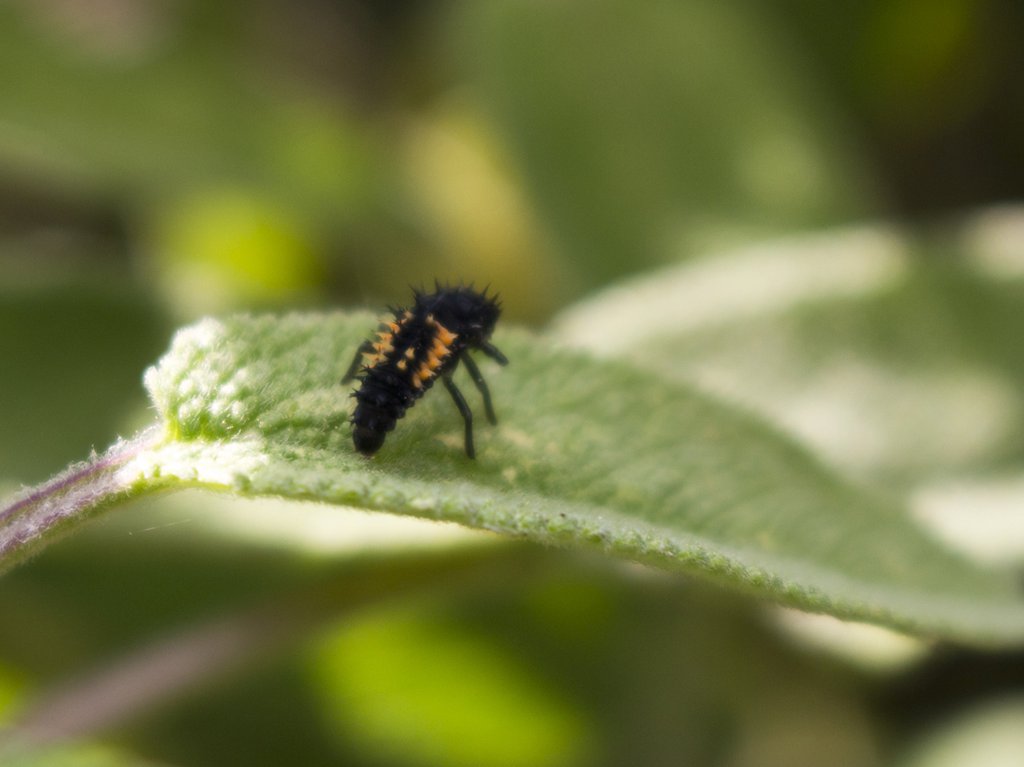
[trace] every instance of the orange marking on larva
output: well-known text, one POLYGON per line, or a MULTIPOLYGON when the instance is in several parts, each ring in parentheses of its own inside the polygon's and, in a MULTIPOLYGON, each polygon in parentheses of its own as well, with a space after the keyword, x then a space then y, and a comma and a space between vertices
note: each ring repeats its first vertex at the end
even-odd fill
POLYGON ((417 372, 415 376, 419 381, 424 382, 432 378, 433 376, 433 371, 429 367, 423 366, 417 372))
POLYGON ((405 359, 401 359, 397 364, 397 368, 402 371, 406 370, 407 366, 407 362, 405 359))
POLYGON ((453 333, 444 326, 438 323, 437 326, 438 330, 437 339, 446 346, 450 346, 457 337, 457 334, 453 333))
POLYGON ((412 347, 408 347, 405 352, 404 355, 406 359, 411 360, 415 357, 415 349, 412 347))
POLYGON ((449 354, 450 350, 446 344, 441 341, 441 339, 436 339, 430 351, 431 354, 440 357, 444 357, 449 354))

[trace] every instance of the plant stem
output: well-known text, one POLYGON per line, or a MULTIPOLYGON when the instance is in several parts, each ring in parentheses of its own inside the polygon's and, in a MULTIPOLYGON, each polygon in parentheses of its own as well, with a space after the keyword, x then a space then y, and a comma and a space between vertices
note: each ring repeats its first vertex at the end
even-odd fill
POLYGON ((130 493, 131 487, 118 473, 119 469, 155 441, 155 430, 144 432, 131 440, 118 442, 102 454, 94 456, 87 461, 75 464, 46 482, 24 491, 0 509, 0 573, 26 559, 36 550, 90 517, 116 499, 122 499, 130 493))

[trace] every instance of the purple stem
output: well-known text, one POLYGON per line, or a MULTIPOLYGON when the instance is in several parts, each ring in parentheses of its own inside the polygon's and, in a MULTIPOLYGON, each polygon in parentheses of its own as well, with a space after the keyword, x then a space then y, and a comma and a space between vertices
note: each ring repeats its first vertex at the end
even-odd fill
POLYGON ((154 442, 153 432, 146 432, 132 440, 119 442, 102 454, 83 463, 75 464, 41 485, 28 489, 0 510, 0 572, 19 561, 78 518, 84 520, 90 511, 128 492, 129 488, 117 476, 117 470, 154 442))

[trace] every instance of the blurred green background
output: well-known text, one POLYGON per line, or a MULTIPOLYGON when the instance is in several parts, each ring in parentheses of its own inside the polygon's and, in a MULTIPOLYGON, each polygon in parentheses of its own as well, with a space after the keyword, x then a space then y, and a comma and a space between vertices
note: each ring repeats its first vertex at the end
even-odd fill
POLYGON ((18 434, 17 445, 0 446, 4 475, 31 482, 110 439, 138 399, 137 373, 164 348, 169 329, 202 314, 240 309, 381 304, 405 300, 408 285, 438 277, 492 283, 504 294, 509 319, 533 324, 618 277, 734 243, 874 217, 930 219, 1019 195, 1024 184, 1024 105, 1018 83, 1024 10, 1012 2, 898 0, 820 5, 808 2, 397 2, 53 2, 0 5, 0 275, 3 359, 20 374, 2 377, 4 432, 18 434))
MULTIPOLYGON (((485 0, 255 0, 6 0, 0 14, 0 489, 33 483, 150 422, 140 375, 165 349, 174 328, 206 313, 379 305, 405 301, 409 285, 441 278, 489 283, 502 292, 508 320, 541 328, 560 309, 626 276, 730 246, 878 219, 927 226, 1024 195, 1024 6, 1012 0, 875 0, 823 3, 806 0, 485 0)), ((544 764, 875 765, 907 756, 914 738, 983 695, 956 685, 964 669, 987 668, 985 657, 943 657, 919 685, 877 678, 794 648, 745 604, 650 575, 612 575, 590 561, 547 564, 526 581, 484 580, 472 594, 433 593, 414 603, 374 608, 336 631, 311 630, 258 668, 173 705, 170 712, 113 728, 116 752, 62 758, 181 764, 539 765, 544 764)), ((334 564, 298 545, 247 542, 191 523, 214 503, 198 495, 130 511, 7 576, 0 586, 0 711, 168 632, 333 577, 334 564)), ((1000 658, 1000 693, 1024 692, 1024 660, 1000 658)))

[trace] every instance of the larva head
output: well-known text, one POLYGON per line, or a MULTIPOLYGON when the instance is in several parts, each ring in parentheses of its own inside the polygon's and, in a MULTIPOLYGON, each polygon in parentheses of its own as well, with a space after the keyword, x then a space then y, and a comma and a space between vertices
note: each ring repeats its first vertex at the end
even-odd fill
POLYGON ((484 343, 490 338, 501 312, 500 305, 496 296, 492 297, 468 287, 444 288, 433 294, 417 296, 417 304, 433 315, 439 323, 452 332, 457 334, 462 344, 472 346, 484 343))

